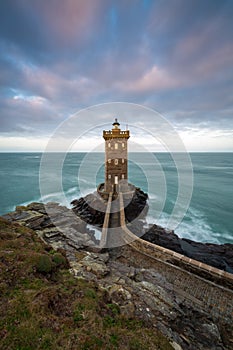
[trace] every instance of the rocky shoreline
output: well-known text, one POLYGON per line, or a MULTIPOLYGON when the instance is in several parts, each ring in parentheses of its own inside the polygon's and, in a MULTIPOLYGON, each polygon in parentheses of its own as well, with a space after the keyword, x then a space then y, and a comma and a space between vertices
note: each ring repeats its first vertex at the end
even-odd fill
POLYGON ((159 226, 154 224, 147 231, 141 238, 147 241, 161 246, 186 256, 230 273, 233 273, 233 244, 221 244, 221 245, 209 243, 202 243, 193 241, 189 239, 184 238, 180 238, 172 231, 167 231, 163 228, 159 226))
MULTIPOLYGON (((12 223, 16 223, 34 230, 40 238, 55 250, 59 249, 65 252, 72 273, 75 277, 95 282, 108 293, 110 300, 118 306, 121 314, 133 318, 139 319, 150 327, 158 330, 169 339, 172 348, 176 350, 187 349, 194 350, 201 349, 231 349, 233 345, 233 335, 232 320, 220 319, 214 319, 209 315, 191 302, 174 294, 173 286, 159 273, 151 268, 144 268, 130 263, 129 254, 127 247, 117 248, 104 253, 97 249, 98 243, 94 233, 87 224, 94 224, 99 228, 103 219, 102 214, 90 212, 93 200, 97 200, 95 195, 91 194, 84 198, 73 201, 73 210, 67 208, 56 203, 32 203, 25 207, 17 207, 15 212, 3 216, 12 223)), ((154 243, 159 244, 182 254, 191 254, 195 258, 205 259, 206 263, 211 262, 224 270, 230 271, 233 267, 232 254, 233 245, 225 245, 219 246, 199 243, 179 238, 174 232, 170 232, 156 225, 151 225, 148 230, 143 227, 146 202, 146 195, 138 191, 128 211, 127 217, 135 220, 128 225, 136 234, 143 232, 142 238, 154 243), (140 212, 144 214, 137 221, 135 218, 140 212), (140 208, 136 214, 135 207, 140 208)), ((95 208, 101 205, 104 210, 104 203, 95 203, 95 208)))
MULTIPOLYGON (((125 215, 131 231, 139 237, 147 241, 171 250, 186 256, 230 273, 233 273, 233 244, 219 244, 203 243, 184 238, 181 238, 176 235, 174 231, 167 230, 162 227, 155 224, 148 226, 146 222, 146 216, 148 209, 147 199, 148 195, 139 189, 136 189, 135 193, 130 203, 125 209, 125 215)), ((106 209, 106 203, 95 193, 88 195, 84 198, 72 201, 73 211, 79 218, 86 222, 99 227, 102 227, 104 219, 104 213, 106 209)))

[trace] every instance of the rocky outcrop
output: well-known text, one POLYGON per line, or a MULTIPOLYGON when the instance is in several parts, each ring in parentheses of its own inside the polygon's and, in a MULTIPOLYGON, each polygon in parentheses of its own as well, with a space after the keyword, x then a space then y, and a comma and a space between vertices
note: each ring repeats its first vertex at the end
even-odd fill
MULTIPOLYGON (((89 194, 83 198, 73 200, 71 203, 73 207, 72 209, 75 214, 87 223, 101 227, 103 225, 106 208, 106 202, 99 196, 97 192, 89 194)), ((148 200, 148 195, 138 188, 135 188, 135 190, 131 197, 125 199, 125 211, 126 221, 130 222, 139 218, 143 218, 146 216, 148 209, 147 198, 148 200)))
POLYGON ((149 208, 147 203, 148 195, 139 188, 136 188, 133 195, 130 199, 128 206, 126 201, 125 206, 125 217, 127 222, 132 222, 132 221, 140 219, 144 219, 146 216, 149 208))
POLYGON ((74 213, 84 221, 89 224, 98 226, 102 227, 104 220, 105 213, 106 209, 106 202, 99 196, 97 192, 96 192, 89 194, 83 198, 83 197, 73 200, 71 203, 73 207, 72 209, 74 213))
POLYGON ((139 318, 150 327, 158 329, 169 339, 173 349, 197 350, 226 349, 230 349, 233 344, 232 340, 233 330, 231 325, 220 318, 218 321, 189 301, 174 292, 174 286, 170 283, 157 271, 152 268, 142 268, 131 265, 124 249, 118 250, 118 256, 113 257, 111 254, 107 253, 82 252, 76 261, 71 262, 71 271, 77 277, 95 281, 107 292, 112 303, 116 304, 119 308, 120 313, 131 318, 139 318))
POLYGON ((169 231, 157 225, 152 225, 147 231, 141 238, 149 242, 156 244, 184 255, 191 258, 202 262, 206 264, 228 272, 233 273, 233 244, 224 244, 220 245, 207 243, 203 243, 197 242, 184 238, 179 238, 173 231, 169 231))
POLYGON ((53 246, 55 249, 62 248, 69 252, 73 246, 76 249, 83 249, 89 247, 94 247, 98 242, 95 237, 94 231, 88 228, 86 223, 74 214, 70 209, 53 202, 50 202, 45 205, 41 203, 32 203, 27 206, 20 206, 16 207, 16 211, 2 216, 9 221, 13 222, 17 222, 36 231, 39 236, 45 241, 53 246))

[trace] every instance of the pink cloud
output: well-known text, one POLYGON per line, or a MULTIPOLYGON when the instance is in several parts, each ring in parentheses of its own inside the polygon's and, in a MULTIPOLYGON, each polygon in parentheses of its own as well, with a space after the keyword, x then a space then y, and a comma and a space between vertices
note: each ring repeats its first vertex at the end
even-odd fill
POLYGON ((120 88, 132 92, 144 92, 155 91, 173 88, 180 86, 182 82, 177 78, 164 69, 158 67, 158 66, 154 65, 151 69, 145 72, 137 79, 129 81, 125 81, 115 84, 120 88))
POLYGON ((87 77, 80 74, 77 74, 71 78, 64 75, 60 75, 59 72, 54 72, 44 67, 33 67, 27 66, 24 70, 24 78, 25 86, 27 90, 32 92, 33 95, 37 95, 41 96, 50 102, 56 105, 57 109, 62 109, 65 107, 72 108, 71 104, 76 107, 81 103, 90 103, 90 99, 98 93, 102 93, 101 92, 103 88, 100 83, 92 79, 87 77))
POLYGON ((59 44, 66 45, 73 42, 77 39, 81 41, 88 35, 99 18, 99 14, 104 5, 104 1, 98 0, 66 0, 62 1, 50 0, 48 1, 36 1, 31 4, 27 1, 24 6, 28 9, 31 5, 31 10, 34 14, 36 12, 41 20, 41 25, 48 29, 48 37, 53 37, 55 42, 59 44))

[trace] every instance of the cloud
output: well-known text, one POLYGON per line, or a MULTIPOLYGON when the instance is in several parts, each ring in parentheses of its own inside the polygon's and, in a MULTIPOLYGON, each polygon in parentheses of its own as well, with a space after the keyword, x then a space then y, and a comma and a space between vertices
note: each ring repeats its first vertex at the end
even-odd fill
POLYGON ((96 0, 94 2, 91 0, 70 0, 62 1, 50 0, 49 2, 39 1, 35 1, 32 5, 30 1, 26 1, 25 4, 28 11, 28 4, 30 8, 29 12, 33 12, 36 11, 42 22, 48 32, 50 38, 57 39, 56 43, 59 47, 63 46, 66 47, 72 44, 83 42, 88 38, 95 25, 96 19, 98 19, 100 10, 103 9, 104 1, 96 0))
POLYGON ((47 100, 40 96, 26 96, 22 94, 18 94, 10 98, 0 100, 1 106, 1 133, 15 134, 20 133, 26 134, 30 135, 32 133, 36 134, 40 134, 49 133, 54 127, 61 117, 54 108, 47 100))
POLYGON ((79 49, 86 45, 86 40, 91 40, 92 28, 98 25, 98 21, 101 12, 106 1, 96 0, 97 1, 88 0, 84 1, 80 0, 74 0, 58 1, 54 0, 46 1, 34 0, 33 2, 29 0, 20 0, 16 2, 13 0, 9 0, 6 2, 1 2, 0 9, 0 27, 2 35, 4 39, 27 52, 33 60, 49 63, 50 59, 54 59, 53 55, 63 49, 66 55, 69 49, 79 49))
MULTIPOLYGON (((126 101, 147 105, 163 113, 180 131, 197 126, 200 130, 205 126, 210 130, 232 130, 233 88, 233 46, 232 41, 233 21, 233 6, 231 1, 201 0, 154 1, 128 2, 124 1, 90 0, 45 1, 9 0, 0 2, 0 108, 1 132, 14 135, 48 134, 62 121, 77 110, 95 104, 112 101, 126 101)), ((150 118, 143 120, 144 124, 153 127, 150 118)), ((230 138, 226 132, 225 137, 230 138)))
POLYGON ((201 129, 199 128, 188 128, 185 130, 179 131, 180 136, 189 151, 203 152, 203 151, 207 152, 211 151, 220 152, 232 151, 233 149, 232 134, 233 136, 233 129, 228 131, 219 129, 217 130, 212 130, 206 127, 201 129))
POLYGON ((175 77, 169 76, 169 73, 162 69, 154 65, 150 70, 145 72, 141 78, 131 81, 122 81, 124 82, 118 84, 118 88, 119 87, 124 90, 132 92, 142 93, 154 91, 161 91, 161 90, 174 88, 180 86, 180 82, 179 79, 175 79, 175 77))

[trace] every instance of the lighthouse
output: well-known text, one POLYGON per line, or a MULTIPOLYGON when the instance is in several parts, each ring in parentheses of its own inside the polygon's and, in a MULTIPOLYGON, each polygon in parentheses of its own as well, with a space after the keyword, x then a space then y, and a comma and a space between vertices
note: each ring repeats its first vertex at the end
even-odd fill
POLYGON ((105 141, 105 178, 104 191, 105 193, 116 192, 122 191, 123 192, 127 189, 128 185, 128 161, 127 146, 127 142, 130 136, 129 130, 120 130, 120 124, 116 118, 112 125, 112 130, 107 131, 103 130, 103 137, 105 141))

